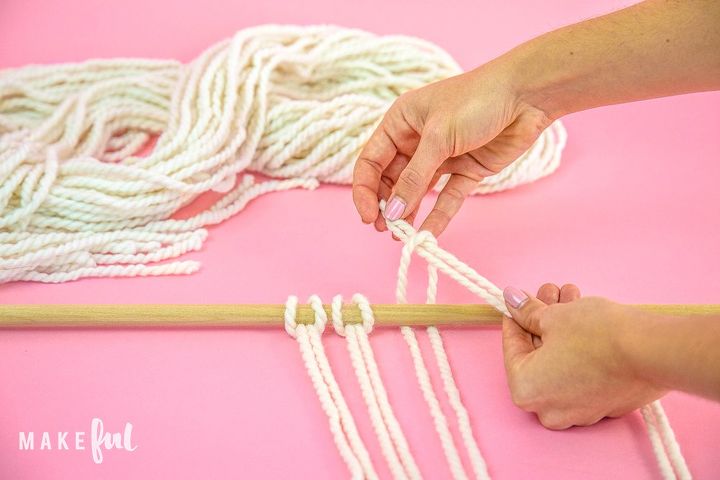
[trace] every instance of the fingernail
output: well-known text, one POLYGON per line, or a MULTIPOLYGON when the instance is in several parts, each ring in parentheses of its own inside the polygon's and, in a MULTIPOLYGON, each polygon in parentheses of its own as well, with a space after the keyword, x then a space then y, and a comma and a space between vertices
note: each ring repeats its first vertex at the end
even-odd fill
POLYGON ((516 309, 520 308, 528 301, 529 297, 522 291, 514 287, 508 287, 504 289, 503 294, 505 301, 512 307, 516 309))
POLYGON ((400 218, 404 212, 406 205, 401 199, 397 197, 393 197, 388 203, 385 210, 385 217, 387 220, 394 221, 400 218))

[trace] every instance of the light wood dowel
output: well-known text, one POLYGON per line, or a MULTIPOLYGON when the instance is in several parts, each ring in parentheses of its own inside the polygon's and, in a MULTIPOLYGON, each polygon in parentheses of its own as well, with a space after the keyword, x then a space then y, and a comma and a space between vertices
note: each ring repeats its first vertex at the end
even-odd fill
MULTIPOLYGON (((60 328, 151 327, 279 327, 283 325, 284 305, 274 304, 243 304, 185 305, 181 304, 123 305, 62 305, 0 305, 0 328, 56 327, 60 328)), ((417 305, 377 304, 373 307, 377 326, 395 327, 400 326, 485 326, 500 325, 502 318, 501 314, 488 305, 468 304, 438 305, 417 305)), ((674 314, 720 314, 720 305, 637 305, 642 309, 659 313, 674 314)), ((343 309, 343 318, 348 323, 360 323, 361 319, 357 308, 347 304, 343 309)), ((308 324, 314 321, 313 313, 308 305, 299 305, 297 322, 308 324)), ((325 306, 329 316, 330 308, 325 306)))

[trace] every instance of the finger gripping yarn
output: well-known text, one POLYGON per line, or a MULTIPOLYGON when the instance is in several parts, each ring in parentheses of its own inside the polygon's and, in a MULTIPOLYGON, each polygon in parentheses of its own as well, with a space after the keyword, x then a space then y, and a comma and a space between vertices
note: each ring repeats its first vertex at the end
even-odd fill
MULTIPOLYGON (((428 303, 433 303, 436 296, 437 282, 437 269, 442 271, 496 308, 506 316, 510 316, 504 302, 501 290, 450 253, 440 248, 430 233, 425 231, 416 232, 410 224, 401 219, 386 222, 389 230, 404 242, 398 274, 396 294, 398 303, 407 303, 407 273, 413 250, 428 261, 428 303)), ((660 401, 656 400, 640 409, 662 477, 667 480, 690 480, 692 476, 660 401)), ((435 327, 428 327, 428 333, 439 366, 445 389, 458 419, 461 433, 476 474, 477 478, 489 478, 485 463, 474 440, 467 412, 461 402, 439 332, 435 327)), ((412 328, 400 327, 412 353, 419 380, 438 428, 449 463, 453 465, 454 447, 448 434, 444 433, 446 421, 435 405, 437 401, 427 379, 427 374, 412 328)), ((384 211, 384 201, 379 207, 384 211)))

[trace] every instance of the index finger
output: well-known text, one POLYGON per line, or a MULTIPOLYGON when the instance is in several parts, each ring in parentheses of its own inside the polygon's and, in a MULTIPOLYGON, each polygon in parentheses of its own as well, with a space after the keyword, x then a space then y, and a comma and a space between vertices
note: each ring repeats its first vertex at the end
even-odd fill
POLYGON ((375 221, 379 213, 379 207, 378 194, 381 177, 383 172, 397 154, 397 149, 386 129, 384 119, 374 132, 362 150, 354 167, 352 191, 354 204, 364 223, 371 223, 375 221))
POLYGON ((516 365, 535 350, 530 333, 526 331, 511 318, 504 317, 502 329, 502 343, 504 358, 505 369, 509 373, 513 370, 516 365))

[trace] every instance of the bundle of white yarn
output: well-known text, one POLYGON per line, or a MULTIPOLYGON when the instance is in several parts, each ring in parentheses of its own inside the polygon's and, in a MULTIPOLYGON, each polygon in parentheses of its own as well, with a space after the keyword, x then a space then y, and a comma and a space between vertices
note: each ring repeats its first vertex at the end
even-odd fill
MULTIPOLYGON (((215 44, 186 66, 176 61, 136 59, 93 60, 82 63, 0 70, 0 282, 19 281, 63 282, 89 276, 125 276, 193 273, 200 266, 194 261, 168 261, 201 247, 208 233, 202 227, 221 222, 243 209, 250 200, 268 192, 300 187, 314 189, 320 182, 349 183, 356 156, 391 103, 406 91, 462 72, 450 55, 429 42, 402 36, 377 36, 363 31, 327 26, 263 26, 240 31, 231 39, 215 44), (178 210, 209 189, 225 193, 214 205, 190 219, 172 219, 178 210), (272 179, 259 182, 245 172, 258 172, 272 179), (147 155, 141 155, 155 138, 157 142, 147 155)), ((565 130, 556 121, 512 167, 478 185, 477 193, 493 192, 536 180, 556 169, 565 140, 565 130)))

